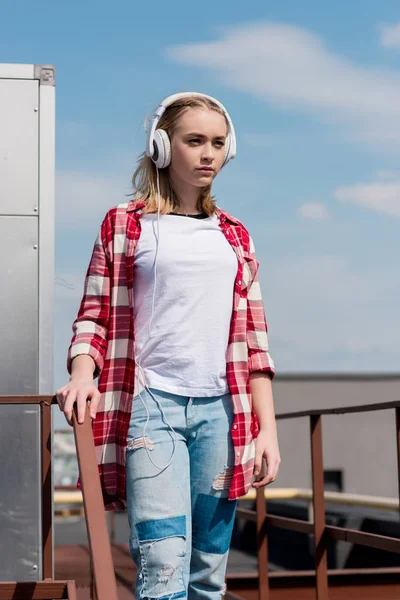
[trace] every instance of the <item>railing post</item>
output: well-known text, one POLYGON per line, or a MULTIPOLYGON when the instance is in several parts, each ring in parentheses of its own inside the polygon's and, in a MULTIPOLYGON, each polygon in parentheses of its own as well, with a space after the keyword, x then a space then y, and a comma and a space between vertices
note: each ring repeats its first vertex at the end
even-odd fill
POLYGON ((93 562, 94 582, 93 591, 95 599, 102 600, 117 600, 117 590, 110 543, 101 489, 98 469, 95 452, 94 442, 88 405, 87 404, 84 423, 78 425, 77 414, 77 407, 75 403, 73 414, 73 423, 78 462, 81 481, 90 553, 93 562))
POLYGON ((322 419, 321 415, 310 415, 311 448, 312 476, 313 498, 314 522, 314 544, 315 560, 316 580, 317 600, 328 600, 327 554, 325 528, 324 478, 323 461, 322 430, 322 419))
POLYGON ((75 581, 68 581, 67 584, 67 594, 68 600, 77 600, 77 596, 76 589, 75 581))
POLYGON ((41 433, 41 468, 42 490, 42 579, 53 579, 53 542, 52 537, 53 527, 52 480, 51 457, 52 448, 51 447, 51 403, 41 400, 40 405, 41 433))
POLYGON ((92 600, 97 600, 96 587, 94 578, 93 559, 91 553, 90 555, 90 584, 89 588, 90 598, 92 600))
MULTIPOLYGON (((256 511, 257 515, 256 524, 257 546, 258 572, 259 576, 258 599, 261 600, 270 600, 268 570, 268 542, 266 516, 266 502, 264 490, 266 488, 262 487, 256 489, 256 511)), ((263 478, 266 473, 265 464, 265 460, 263 459, 260 476, 263 478)))
POLYGON ((397 460, 398 478, 399 500, 399 510, 400 508, 400 407, 396 407, 395 410, 396 419, 395 417, 396 427, 396 431, 397 451, 397 460))

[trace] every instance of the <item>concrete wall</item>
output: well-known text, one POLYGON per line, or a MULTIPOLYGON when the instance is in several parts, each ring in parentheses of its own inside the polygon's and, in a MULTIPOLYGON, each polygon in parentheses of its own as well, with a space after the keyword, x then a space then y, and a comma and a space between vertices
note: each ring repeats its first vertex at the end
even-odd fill
MULTIPOLYGON (((393 497, 398 497, 395 419, 394 409, 374 412, 324 416, 322 421, 324 464, 325 469, 343 470, 343 491, 355 493, 393 497)), ((273 389, 276 414, 312 409, 380 403, 400 400, 400 375, 277 375, 273 381, 273 389)), ((282 461, 277 479, 270 487, 311 487, 310 431, 309 418, 296 418, 298 419, 278 421, 279 444, 282 461)))

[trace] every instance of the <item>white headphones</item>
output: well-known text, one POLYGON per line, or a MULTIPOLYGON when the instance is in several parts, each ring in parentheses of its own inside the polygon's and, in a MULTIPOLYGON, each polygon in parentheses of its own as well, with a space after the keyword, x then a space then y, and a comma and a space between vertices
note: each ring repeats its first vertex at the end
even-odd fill
POLYGON ((234 127, 231 119, 226 109, 219 101, 212 97, 202 93, 196 92, 182 92, 170 96, 163 100, 157 108, 152 114, 150 119, 146 118, 145 125, 145 130, 147 134, 146 147, 146 155, 150 157, 159 169, 167 167, 170 163, 171 159, 171 146, 169 137, 166 131, 156 127, 166 108, 177 100, 182 98, 194 96, 208 98, 218 105, 223 111, 229 125, 229 130, 225 144, 224 160, 221 168, 225 166, 236 154, 236 139, 234 127), (147 125, 150 120, 150 126, 147 125))

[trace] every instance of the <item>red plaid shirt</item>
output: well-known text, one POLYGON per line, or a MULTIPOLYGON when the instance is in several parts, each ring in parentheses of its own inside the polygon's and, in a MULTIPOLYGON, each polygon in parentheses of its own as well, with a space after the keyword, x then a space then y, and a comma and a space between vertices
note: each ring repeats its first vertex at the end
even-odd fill
MULTIPOLYGON (((105 509, 123 510, 126 506, 125 454, 134 390, 135 370, 134 351, 133 268, 135 250, 141 231, 140 220, 145 202, 135 199, 110 209, 101 224, 85 278, 84 291, 77 317, 72 326, 73 336, 68 350, 67 369, 70 374, 72 358, 87 353, 95 362, 94 379, 98 377, 98 386, 101 396, 96 418, 92 423, 105 509)), ((237 255, 238 267, 234 288, 233 305, 227 351, 226 376, 233 403, 234 417, 231 434, 235 450, 234 472, 228 498, 235 499, 246 493, 252 481, 255 449, 254 441, 258 434, 258 420, 252 405, 249 374, 256 371, 267 371, 272 379, 275 373, 274 364, 268 352, 267 326, 258 277, 258 266, 253 241, 248 231, 241 222, 216 206, 220 227, 237 255)))

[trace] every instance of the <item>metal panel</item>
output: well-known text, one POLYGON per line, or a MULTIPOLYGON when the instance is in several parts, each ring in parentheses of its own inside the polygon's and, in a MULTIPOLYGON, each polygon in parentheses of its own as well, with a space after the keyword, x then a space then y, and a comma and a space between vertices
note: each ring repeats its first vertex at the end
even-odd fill
POLYGON ((0 79, 0 96, 1 100, 0 125, 0 215, 36 215, 38 208, 38 144, 39 100, 39 82, 35 80, 14 80, 0 79))
POLYGON ((0 262, 1 300, 0 323, 1 336, 0 353, 0 370, 1 394, 38 394, 38 251, 37 247, 38 239, 38 218, 28 217, 0 217, 0 254, 3 258, 0 262))
POLYGON ((5 63, 0 63, 0 78, 14 79, 34 79, 34 69, 35 65, 31 64, 5 63))
MULTIPOLYGON (((55 186, 55 70, 53 65, 35 65, 35 75, 40 79, 39 94, 39 189, 39 312, 38 379, 38 394, 54 394, 53 374, 54 338, 54 248, 55 186)), ((54 536, 52 536, 52 572, 50 576, 54 577, 54 536)), ((51 511, 54 515, 53 491, 51 497, 51 511)), ((48 569, 45 559, 43 568, 45 576, 48 569)), ((51 467, 52 473, 51 481, 54 481, 53 462, 51 467)), ((51 436, 53 444, 53 432, 51 436)))
MULTIPOLYGON (((40 85, 39 97, 40 101, 39 130, 40 149, 39 166, 39 277, 39 370, 38 394, 54 394, 53 371, 53 353, 54 349, 53 338, 54 304, 54 256, 55 174, 55 87, 49 83, 40 85)), ((50 73, 54 74, 54 70, 49 67, 41 69, 38 67, 35 71, 47 81, 47 77, 50 73)))
POLYGON ((41 550, 42 541, 41 528, 41 473, 40 450, 40 406, 15 405, 0 405, 0 454, 2 458, 0 465, 1 494, 0 501, 0 580, 13 581, 35 581, 42 577, 41 550))
MULTIPOLYGON (((53 374, 54 213, 55 139, 55 70, 52 64, 0 64, 0 254, 3 259, 0 263, 0 325, 2 333, 0 348, 0 394, 50 394, 54 393, 53 374)), ((47 552, 49 543, 53 544, 53 537, 46 534, 48 523, 43 523, 46 545, 44 549, 45 559, 41 575, 48 577, 52 575, 47 552)), ((31 576, 31 563, 22 561, 19 575, 15 574, 10 578, 28 580, 31 576)), ((3 475, 0 480, 0 507, 3 506, 3 482, 7 480, 3 475)), ((32 487, 32 499, 38 499, 38 491, 32 487)), ((41 528, 41 519, 34 521, 41 528)), ((7 542, 13 544, 13 535, 7 542)), ((13 453, 9 447, 6 454, 13 453)))

